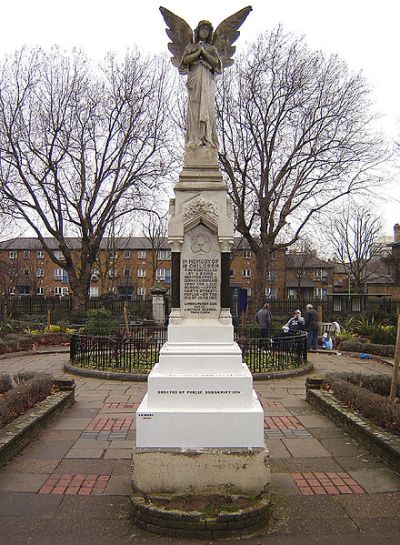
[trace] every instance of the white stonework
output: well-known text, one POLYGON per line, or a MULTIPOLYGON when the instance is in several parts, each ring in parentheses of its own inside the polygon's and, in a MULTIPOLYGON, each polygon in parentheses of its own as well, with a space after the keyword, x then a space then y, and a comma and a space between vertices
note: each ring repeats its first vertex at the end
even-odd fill
POLYGON ((148 376, 148 392, 136 412, 136 447, 134 451, 134 486, 145 493, 168 491, 200 493, 210 489, 215 493, 227 493, 231 490, 253 493, 263 492, 269 483, 268 452, 264 444, 264 413, 253 387, 252 375, 242 360, 242 352, 235 341, 230 310, 221 307, 221 252, 228 253, 233 243, 233 213, 220 172, 216 166, 200 168, 186 164, 175 190, 175 197, 170 203, 169 238, 173 252, 180 252, 180 307, 171 309, 168 330, 168 340, 161 349, 159 361, 148 376), (209 475, 211 465, 213 473, 209 475))

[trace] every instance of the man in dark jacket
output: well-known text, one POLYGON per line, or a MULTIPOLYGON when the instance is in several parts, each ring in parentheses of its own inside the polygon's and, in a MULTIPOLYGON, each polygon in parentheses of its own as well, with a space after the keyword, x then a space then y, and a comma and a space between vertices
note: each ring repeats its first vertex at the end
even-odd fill
POLYGON ((256 322, 260 328, 260 335, 262 339, 268 337, 272 328, 272 315, 269 309, 269 304, 265 303, 261 309, 256 313, 256 322))
POLYGON ((312 349, 316 350, 318 346, 318 332, 319 328, 318 319, 318 314, 311 304, 306 305, 306 311, 304 315, 305 324, 305 328, 307 332, 307 346, 308 350, 312 349))

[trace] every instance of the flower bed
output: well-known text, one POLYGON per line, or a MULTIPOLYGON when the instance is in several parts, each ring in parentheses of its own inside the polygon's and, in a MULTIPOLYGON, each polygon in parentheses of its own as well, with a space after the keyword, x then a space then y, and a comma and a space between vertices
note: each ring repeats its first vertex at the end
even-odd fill
POLYGON ((57 390, 50 375, 27 373, 19 373, 13 377, 9 375, 0 375, 0 430, 20 415, 24 414, 31 408, 57 390))
POLYGON ((364 342, 354 338, 345 340, 340 343, 340 351, 346 351, 364 353, 378 355, 384 357, 393 357, 395 352, 395 345, 390 345, 376 344, 368 342, 364 342))
MULTIPOLYGON (((386 375, 366 375, 359 373, 333 373, 326 376, 322 383, 322 389, 331 393, 344 405, 357 411, 370 420, 384 429, 396 434, 400 434, 400 404, 396 403, 390 403, 388 399, 391 383, 391 378, 386 375)), ((400 386, 397 392, 397 397, 400 397, 400 386)))
POLYGON ((0 337, 0 355, 10 353, 24 351, 30 351, 35 349, 39 346, 56 345, 69 345, 70 333, 52 332, 50 333, 29 334, 17 333, 9 333, 0 337))

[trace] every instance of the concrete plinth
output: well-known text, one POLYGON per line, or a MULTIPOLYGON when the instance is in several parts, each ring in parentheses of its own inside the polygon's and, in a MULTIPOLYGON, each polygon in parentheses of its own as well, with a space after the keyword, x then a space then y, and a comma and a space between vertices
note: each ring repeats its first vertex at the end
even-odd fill
POLYGON ((159 494, 163 493, 176 495, 191 494, 207 495, 214 494, 242 494, 255 495, 267 492, 270 478, 267 447, 247 449, 184 449, 135 448, 133 452, 133 488, 144 494, 159 494))

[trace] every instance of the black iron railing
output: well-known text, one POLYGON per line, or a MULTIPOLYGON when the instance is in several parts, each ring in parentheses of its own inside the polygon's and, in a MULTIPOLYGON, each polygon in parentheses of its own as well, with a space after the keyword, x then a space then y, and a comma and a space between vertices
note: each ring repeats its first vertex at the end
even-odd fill
MULTIPOLYGON (((147 374, 158 360, 160 350, 167 339, 167 329, 139 328, 131 332, 129 337, 92 336, 86 335, 71 335, 70 358, 73 365, 110 372, 134 373, 147 374)), ((235 339, 242 351, 244 360, 253 374, 301 367, 307 362, 306 333, 300 332, 295 334, 285 335, 280 332, 272 332, 267 338, 245 336, 242 332, 238 331, 235 339)))

